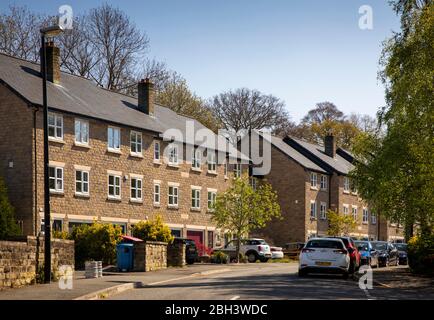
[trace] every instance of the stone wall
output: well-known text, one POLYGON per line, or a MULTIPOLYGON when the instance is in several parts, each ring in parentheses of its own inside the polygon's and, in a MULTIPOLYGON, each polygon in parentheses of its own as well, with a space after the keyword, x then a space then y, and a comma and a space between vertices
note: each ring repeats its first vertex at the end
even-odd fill
POLYGON ((161 242, 147 241, 147 242, 134 243, 134 271, 145 271, 145 272, 158 270, 167 268, 167 243, 161 242))
MULTIPOLYGON (((0 289, 11 287, 19 287, 35 283, 37 270, 43 268, 44 260, 44 237, 38 237, 29 236, 18 239, 22 241, 0 241, 0 289)), ((74 241, 68 240, 52 239, 52 269, 55 277, 61 265, 69 265, 74 269, 74 241)))
POLYGON ((172 243, 167 246, 167 265, 170 266, 184 266, 186 263, 186 254, 185 256, 186 249, 186 245, 183 243, 172 243))

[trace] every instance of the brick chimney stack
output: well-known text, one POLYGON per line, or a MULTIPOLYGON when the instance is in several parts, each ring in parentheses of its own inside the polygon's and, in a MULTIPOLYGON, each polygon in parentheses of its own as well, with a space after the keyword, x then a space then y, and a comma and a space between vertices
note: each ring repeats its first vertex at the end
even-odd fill
POLYGON ((330 157, 334 158, 336 155, 336 140, 335 136, 331 135, 327 135, 324 139, 325 153, 327 155, 330 157))
POLYGON ((147 79, 142 79, 138 84, 138 106, 139 110, 149 115, 154 115, 154 96, 155 94, 154 85, 150 80, 149 78, 145 78, 147 79))
POLYGON ((60 49, 54 45, 55 44, 51 41, 46 43, 46 62, 47 80, 57 84, 60 83, 60 49))

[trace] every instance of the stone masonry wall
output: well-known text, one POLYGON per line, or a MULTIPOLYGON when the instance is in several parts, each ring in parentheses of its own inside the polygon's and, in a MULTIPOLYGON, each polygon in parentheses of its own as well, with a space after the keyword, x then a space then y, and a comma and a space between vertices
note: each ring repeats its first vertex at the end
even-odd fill
MULTIPOLYGON (((44 262, 44 237, 37 238, 32 236, 28 236, 25 241, 0 241, 0 289, 11 287, 19 287, 31 284, 35 282, 37 270, 43 266, 44 262)), ((61 265, 68 265, 74 268, 74 241, 66 240, 52 239, 52 269, 55 276, 61 265)))
POLYGON ((134 243, 134 271, 138 271, 145 272, 158 270, 167 268, 167 243, 161 242, 147 241, 147 242, 134 243))
POLYGON ((186 263, 186 257, 185 253, 186 249, 186 245, 183 243, 172 243, 167 246, 167 265, 170 266, 184 266, 186 263))

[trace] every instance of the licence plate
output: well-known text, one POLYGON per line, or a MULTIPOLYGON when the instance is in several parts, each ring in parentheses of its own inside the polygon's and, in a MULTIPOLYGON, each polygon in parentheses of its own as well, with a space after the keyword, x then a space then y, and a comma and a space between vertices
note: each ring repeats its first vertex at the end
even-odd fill
POLYGON ((323 261, 316 261, 315 264, 321 266, 330 266, 331 264, 331 262, 323 261))

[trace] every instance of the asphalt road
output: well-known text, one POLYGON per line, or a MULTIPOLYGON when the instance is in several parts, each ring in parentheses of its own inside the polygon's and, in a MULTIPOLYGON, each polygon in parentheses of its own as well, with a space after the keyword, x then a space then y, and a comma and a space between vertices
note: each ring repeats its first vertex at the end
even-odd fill
POLYGON ((258 263, 234 267, 228 266, 228 271, 221 273, 188 277, 174 278, 124 292, 109 298, 116 300, 150 300, 154 299, 163 300, 230 300, 273 299, 354 299, 358 300, 393 299, 429 299, 434 297, 434 291, 420 293, 416 290, 408 290, 386 287, 376 283, 372 290, 360 290, 357 279, 343 279, 339 276, 325 275, 311 275, 305 278, 299 278, 297 274, 297 264, 277 263, 258 263))

